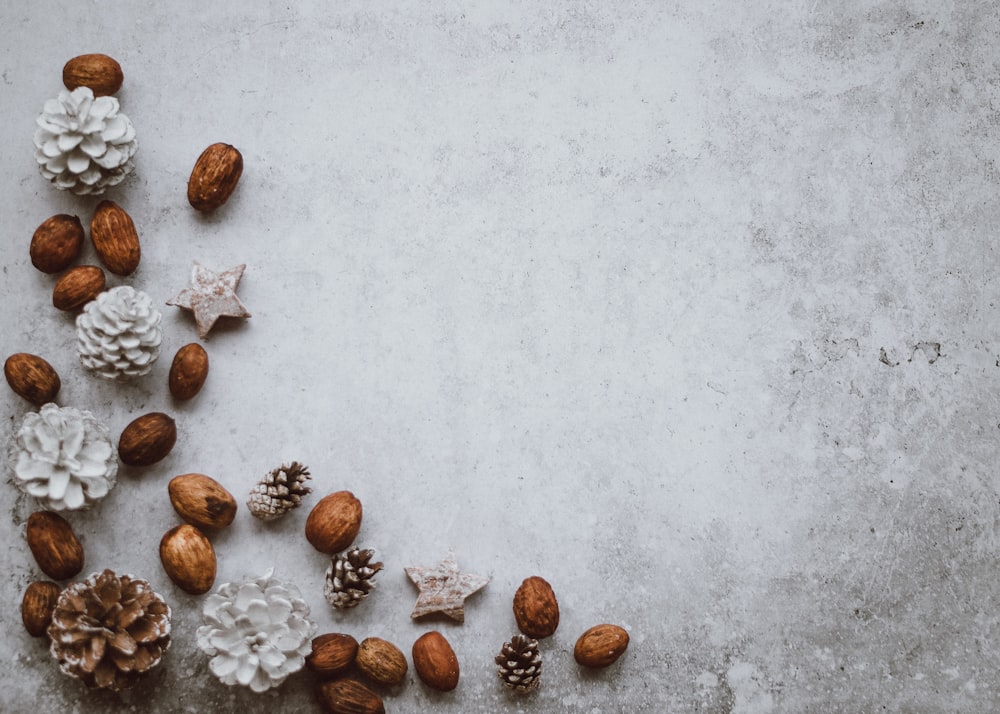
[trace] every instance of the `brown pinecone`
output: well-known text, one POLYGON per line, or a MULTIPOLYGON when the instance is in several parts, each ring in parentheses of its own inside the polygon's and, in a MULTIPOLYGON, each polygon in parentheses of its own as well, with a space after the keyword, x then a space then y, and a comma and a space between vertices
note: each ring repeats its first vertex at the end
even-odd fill
POLYGON ((374 575, 384 567, 382 562, 370 562, 376 552, 371 549, 360 550, 356 547, 345 553, 334 555, 326 574, 324 594, 329 603, 338 610, 352 608, 368 596, 369 592, 375 588, 374 575))
POLYGON ((542 664, 537 640, 518 634, 513 637, 511 641, 504 644, 500 653, 495 657, 495 661, 498 666, 498 675, 506 687, 522 692, 534 691, 539 686, 542 664))
POLYGON ((283 465, 270 472, 251 490, 247 505, 250 512, 253 516, 265 521, 275 520, 300 505, 302 497, 310 493, 312 489, 304 484, 311 478, 307 467, 294 461, 289 465, 283 465))
POLYGON ((156 665, 170 644, 170 608, 160 595, 154 592, 148 582, 128 575, 117 576, 113 571, 107 570, 92 574, 87 580, 69 585, 59 596, 47 633, 51 639, 50 652, 57 659, 63 672, 80 679, 89 687, 119 690, 132 686, 140 675, 156 665))

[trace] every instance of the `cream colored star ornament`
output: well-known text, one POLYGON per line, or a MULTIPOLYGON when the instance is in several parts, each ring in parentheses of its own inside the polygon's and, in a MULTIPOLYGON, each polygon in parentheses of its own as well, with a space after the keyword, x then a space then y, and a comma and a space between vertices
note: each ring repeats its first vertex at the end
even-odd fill
POLYGON ((433 567, 409 567, 404 569, 407 575, 419 589, 419 594, 410 617, 414 619, 434 613, 441 613, 461 623, 464 622, 464 602, 466 598, 485 587, 490 580, 488 577, 460 572, 454 554, 449 553, 439 564, 433 567))
POLYGON ((251 314, 235 293, 247 265, 243 264, 222 272, 215 272, 195 261, 191 274, 190 285, 166 303, 191 311, 194 315, 199 336, 205 338, 219 317, 227 317, 250 318, 251 314))

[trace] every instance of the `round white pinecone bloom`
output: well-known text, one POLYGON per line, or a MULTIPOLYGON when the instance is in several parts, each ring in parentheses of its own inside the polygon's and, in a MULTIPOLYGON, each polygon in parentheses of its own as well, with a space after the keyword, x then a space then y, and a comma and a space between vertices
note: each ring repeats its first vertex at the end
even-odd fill
POLYGON ((107 495, 116 484, 118 463, 108 430, 90 412, 49 403, 42 406, 40 411, 26 414, 11 441, 8 451, 8 462, 14 474, 14 481, 20 490, 38 499, 44 506, 53 510, 78 510, 88 508, 107 495))
POLYGON ((72 91, 62 90, 56 98, 48 100, 38 118, 34 141, 39 170, 55 187, 81 195, 103 193, 106 187, 119 184, 134 168, 132 160, 137 148, 134 126, 128 117, 119 111, 120 107, 118 100, 110 96, 95 97, 89 87, 79 87, 72 91))
POLYGON ((118 286, 102 293, 94 300, 87 304, 76 320, 78 353, 84 366, 106 378, 127 378, 145 375, 151 371, 153 364, 159 355, 162 336, 161 325, 161 313, 154 307, 150 296, 129 286, 118 286))
POLYGON ((269 572, 258 578, 246 578, 240 583, 226 583, 206 598, 203 607, 203 625, 197 629, 197 645, 211 657, 208 668, 223 683, 229 685, 239 684, 259 693, 280 685, 289 675, 303 668, 306 655, 311 652, 311 639, 317 626, 309 617, 309 609, 296 585, 274 578, 269 572))

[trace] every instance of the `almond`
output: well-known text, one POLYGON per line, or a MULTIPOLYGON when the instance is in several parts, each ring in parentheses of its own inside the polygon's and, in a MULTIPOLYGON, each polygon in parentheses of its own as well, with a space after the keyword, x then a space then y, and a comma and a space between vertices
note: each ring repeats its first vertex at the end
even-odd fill
POLYGON ((329 554, 341 552, 351 545, 360 530, 362 518, 362 504, 350 491, 339 491, 326 496, 315 505, 306 520, 305 531, 307 539, 317 550, 329 554))
POLYGON ((176 441, 176 426, 174 420, 166 414, 159 412, 154 412, 137 417, 124 429, 119 439, 118 452, 122 462, 131 466, 147 466, 159 461, 168 455, 176 441))
POLYGON ((524 580, 516 592, 513 601, 513 609, 517 625, 521 632, 535 639, 539 639, 551 636, 557 629, 559 622, 559 607, 552 587, 546 580, 538 576, 533 576, 524 580))
POLYGON ((43 636, 52 618, 52 614, 62 589, 57 584, 50 581, 36 581, 29 584, 22 597, 21 610, 22 621, 26 630, 31 636, 36 637, 43 636))
POLYGON ((58 214, 47 219, 35 230, 29 248, 31 262, 39 271, 50 274, 59 272, 70 266, 80 254, 84 238, 84 230, 80 220, 76 215, 58 214))
POLYGON ((98 204, 91 222, 91 238, 98 256, 110 272, 124 276, 133 273, 139 265, 141 253, 139 239, 133 220, 126 211, 113 201, 103 200, 98 204))
POLYGON ((180 348, 174 358, 168 376, 168 389, 175 399, 186 400, 193 398, 201 389, 206 379, 209 368, 209 362, 207 352, 199 343, 190 343, 180 348))
POLYGON ((348 634, 336 633, 330 633, 316 637, 312 641, 312 650, 305 660, 306 666, 318 675, 325 677, 333 675, 345 670, 353 663, 358 650, 358 643, 355 638, 348 634))
POLYGON ((4 367, 5 378, 13 391, 26 400, 39 407, 54 400, 61 387, 61 381, 56 371, 46 360, 39 356, 27 353, 15 353, 7 358, 4 367))
POLYGON ((184 521, 201 529, 219 529, 231 524, 237 512, 237 504, 231 493, 209 476, 196 473, 175 476, 168 484, 168 494, 173 507, 184 521))
POLYGON ((385 710, 382 700, 377 694, 355 680, 346 678, 319 683, 315 690, 315 696, 324 714, 384 714, 385 710))
POLYGON ((114 95, 121 87, 124 79, 122 69, 119 63, 111 57, 104 54, 95 53, 81 55, 70 59, 63 67, 63 84, 71 91, 81 86, 89 87, 96 96, 114 95))
POLYGON ((202 594, 210 590, 215 580, 217 563, 215 553, 210 541, 200 530, 190 524, 182 524, 171 529, 162 537, 159 548, 160 559, 166 573, 177 586, 189 594, 202 594))
POLYGON ((584 632, 577 641, 574 650, 574 657, 578 664, 586 667, 595 668, 607 667, 616 661, 627 649, 629 642, 629 635, 624 629, 618 626, 609 624, 601 624, 593 627, 584 632))
POLYGON ((420 679, 428 686, 436 690, 445 692, 453 690, 457 687, 459 679, 459 663, 453 649, 443 635, 436 631, 430 631, 423 635, 414 642, 412 649, 412 658, 415 670, 420 679))
POLYGON ((75 267, 66 272, 56 283, 53 290, 52 303, 58 309, 66 311, 76 311, 98 296, 106 288, 106 279, 104 271, 99 266, 87 265, 75 267))
POLYGON ((356 658, 356 664, 361 672, 379 684, 390 686, 399 685, 404 681, 408 667, 404 653, 392 643, 378 637, 369 637, 362 641, 359 646, 356 658))
POLYGON ((41 570, 50 577, 56 580, 64 580, 75 576, 82 570, 84 563, 84 553, 82 545, 68 522, 60 515, 51 511, 36 511, 29 516, 26 529, 26 539, 30 550, 41 570))
POLYGON ((190 176, 187 191, 188 200, 192 207, 203 212, 213 211, 225 204, 235 189, 243 171, 243 159, 241 153, 233 146, 223 143, 215 143, 206 148, 197 159, 190 176))

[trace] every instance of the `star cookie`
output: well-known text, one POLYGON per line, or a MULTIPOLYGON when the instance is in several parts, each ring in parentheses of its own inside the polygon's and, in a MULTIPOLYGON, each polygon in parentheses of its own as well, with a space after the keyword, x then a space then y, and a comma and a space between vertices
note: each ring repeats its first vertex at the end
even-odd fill
POLYGON ((166 303, 189 310, 194 314, 199 336, 204 339, 220 316, 247 318, 252 316, 235 293, 246 267, 245 263, 218 273, 207 268, 195 261, 190 280, 190 285, 166 303))
POLYGON ((470 574, 460 573, 455 556, 451 553, 435 567, 409 567, 404 569, 407 575, 419 589, 419 594, 411 615, 413 619, 434 613, 441 613, 461 623, 464 622, 464 602, 466 598, 486 586, 491 578, 470 574))

